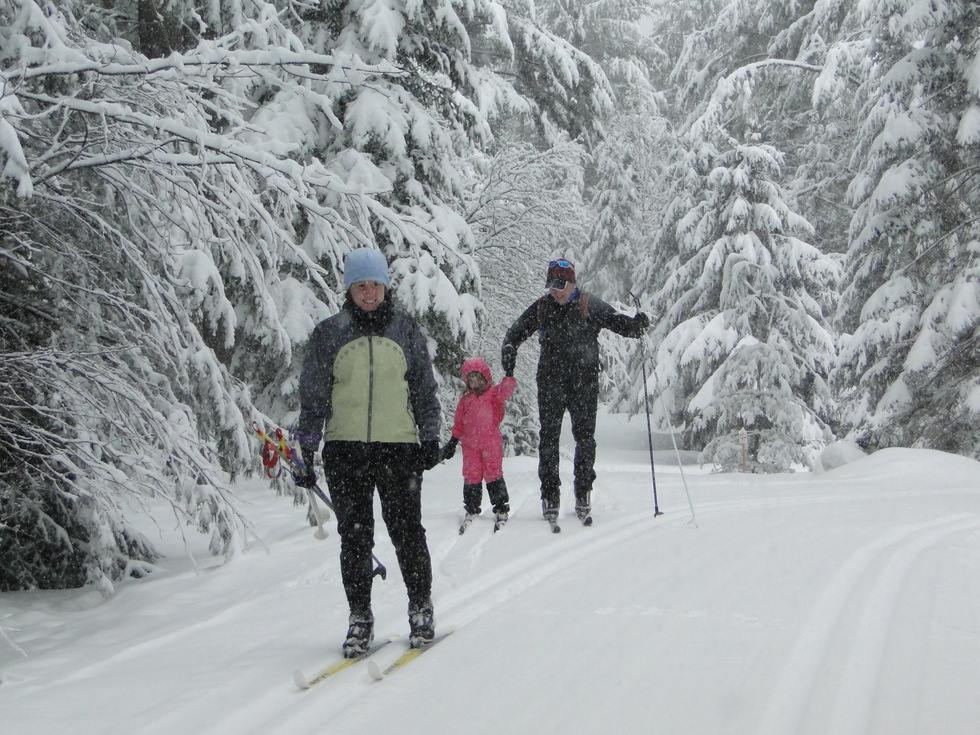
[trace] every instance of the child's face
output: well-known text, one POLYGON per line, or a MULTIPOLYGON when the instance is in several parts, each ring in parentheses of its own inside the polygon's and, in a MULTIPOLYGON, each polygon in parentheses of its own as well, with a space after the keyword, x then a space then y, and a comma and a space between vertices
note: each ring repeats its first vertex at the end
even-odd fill
POLYGON ((477 393, 481 393, 485 390, 487 383, 483 375, 480 372, 474 371, 467 376, 467 387, 471 390, 477 393))

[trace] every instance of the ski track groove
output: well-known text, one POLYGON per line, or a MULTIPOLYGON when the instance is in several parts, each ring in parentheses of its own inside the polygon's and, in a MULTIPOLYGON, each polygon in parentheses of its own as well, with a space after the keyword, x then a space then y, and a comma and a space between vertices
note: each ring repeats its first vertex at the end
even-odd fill
POLYGON ((758 735, 782 735, 800 732, 821 670, 827 664, 832 642, 843 636, 856 634, 856 640, 849 649, 843 674, 837 684, 829 716, 830 723, 823 731, 841 735, 858 735, 868 731, 875 688, 884 659, 890 621, 904 582, 917 558, 930 547, 952 535, 980 527, 980 521, 970 514, 954 515, 893 530, 856 550, 825 587, 802 627, 777 679, 778 683, 768 702, 758 735), (844 616, 848 603, 860 595, 864 578, 871 575, 875 576, 857 626, 848 626, 844 616), (872 567, 884 557, 884 567, 877 572, 872 567))
MULTIPOLYGON (((464 584, 458 580, 468 578, 473 568, 482 556, 486 544, 496 536, 491 524, 489 528, 481 522, 486 514, 482 512, 480 517, 474 520, 463 534, 458 534, 440 546, 441 560, 438 566, 447 579, 451 588, 455 590, 464 584)), ((512 507, 509 515, 511 520, 522 515, 521 511, 528 505, 529 500, 537 500, 537 496, 528 493, 516 507, 512 507)), ((493 521, 492 510, 487 520, 493 521)), ((505 527, 501 532, 506 531, 505 527)))

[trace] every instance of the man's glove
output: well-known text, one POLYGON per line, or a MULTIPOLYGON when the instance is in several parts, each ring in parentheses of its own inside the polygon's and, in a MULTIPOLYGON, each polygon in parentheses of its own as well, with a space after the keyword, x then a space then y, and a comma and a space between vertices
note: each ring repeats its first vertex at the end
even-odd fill
POLYGON ((314 465, 316 454, 316 447, 301 447, 301 454, 304 464, 304 469, 302 473, 294 473, 293 478, 297 486, 307 489, 312 489, 317 483, 317 478, 314 465))
POLYGON ((438 440, 422 441, 419 452, 419 458, 420 470, 425 471, 430 470, 438 464, 440 460, 441 452, 438 440))
POLYGON ((635 323, 638 325, 641 330, 645 331, 649 326, 650 322, 649 318, 646 314, 642 312, 638 312, 633 318, 635 323))
POLYGON ((512 378, 516 366, 517 350, 513 344, 507 343, 502 347, 501 358, 501 362, 505 375, 512 378))
POLYGON ((452 437, 443 447, 440 454, 441 460, 446 460, 451 459, 454 455, 459 441, 457 437, 452 437))

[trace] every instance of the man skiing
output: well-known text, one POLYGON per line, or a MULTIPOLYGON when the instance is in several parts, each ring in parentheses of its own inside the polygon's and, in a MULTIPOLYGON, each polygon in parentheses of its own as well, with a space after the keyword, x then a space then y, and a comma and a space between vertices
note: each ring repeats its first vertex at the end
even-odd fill
POLYGON ((379 251, 365 248, 351 251, 345 260, 344 281, 347 300, 340 312, 317 325, 309 339, 300 379, 299 437, 307 474, 296 481, 306 488, 315 484, 314 457, 323 437, 322 461, 337 517, 341 542, 340 561, 342 578, 350 609, 349 628, 343 647, 344 657, 353 658, 366 654, 373 638, 374 620, 371 608, 372 550, 374 543, 373 494, 377 487, 382 512, 407 590, 411 647, 421 647, 434 639, 434 616, 431 598, 431 559, 421 518, 421 474, 435 466, 440 460, 439 433, 441 412, 425 336, 415 320, 393 307, 385 292, 390 285, 386 260, 379 251))
POLYGON ((516 364, 517 349, 533 332, 538 331, 541 350, 536 377, 540 428, 539 445, 539 473, 543 516, 555 527, 560 504, 559 441, 562 421, 565 411, 569 411, 575 444, 574 469, 574 488, 577 517, 587 525, 591 524, 591 492, 595 476, 595 429, 599 387, 598 375, 600 370, 598 334, 604 327, 626 337, 639 338, 649 325, 649 318, 641 312, 632 317, 618 312, 605 302, 577 289, 574 265, 565 258, 549 261, 546 277, 548 293, 530 305, 507 331, 503 343, 501 360, 506 375, 512 375, 516 364))

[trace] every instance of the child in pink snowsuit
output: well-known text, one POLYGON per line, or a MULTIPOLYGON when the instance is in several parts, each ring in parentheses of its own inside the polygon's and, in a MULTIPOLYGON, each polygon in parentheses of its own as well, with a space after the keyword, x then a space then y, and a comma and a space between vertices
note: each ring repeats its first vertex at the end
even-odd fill
POLYGON ((509 511, 509 498, 502 471, 503 443, 499 427, 504 417, 505 403, 516 389, 516 379, 511 376, 504 377, 500 384, 494 384, 489 366, 483 358, 470 358, 463 362, 462 373, 467 389, 460 398, 457 406, 451 439, 442 449, 443 460, 455 455, 456 444, 461 442, 463 447, 463 500, 468 520, 481 513, 482 481, 486 481, 487 491, 496 519, 496 528, 506 522, 509 511))

